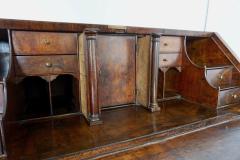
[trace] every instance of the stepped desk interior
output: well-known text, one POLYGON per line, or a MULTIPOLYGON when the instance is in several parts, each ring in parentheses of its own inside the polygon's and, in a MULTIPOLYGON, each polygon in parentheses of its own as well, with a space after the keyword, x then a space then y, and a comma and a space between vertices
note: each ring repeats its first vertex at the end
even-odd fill
POLYGON ((49 159, 47 158, 70 160, 75 158, 82 159, 98 158, 154 143, 215 125, 239 119, 240 109, 240 64, 230 49, 216 32, 203 32, 149 28, 87 24, 44 22, 0 19, 0 130, 0 154, 2 159, 14 160, 21 159, 27 160, 34 159, 49 159))

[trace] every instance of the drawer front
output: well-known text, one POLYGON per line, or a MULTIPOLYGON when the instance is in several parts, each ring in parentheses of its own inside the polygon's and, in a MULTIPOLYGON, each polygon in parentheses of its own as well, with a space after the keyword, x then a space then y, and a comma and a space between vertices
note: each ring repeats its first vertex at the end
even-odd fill
POLYGON ((232 89, 220 91, 219 96, 218 105, 220 106, 229 105, 227 104, 232 104, 236 103, 240 101, 240 88, 235 88, 237 89, 232 89))
POLYGON ((230 84, 232 79, 232 69, 234 68, 220 68, 218 69, 207 69, 206 73, 206 77, 209 83, 214 86, 216 87, 223 86, 226 84, 230 84))
POLYGON ((181 61, 182 63, 181 58, 181 54, 177 54, 177 53, 175 54, 160 54, 159 57, 159 67, 176 67, 181 66, 181 61))
POLYGON ((27 75, 41 75, 54 74, 67 73, 71 73, 76 72, 77 68, 77 56, 73 55, 62 55, 60 56, 15 56, 14 59, 14 63, 16 75, 20 76, 27 75))
POLYGON ((78 63, 77 56, 75 55, 62 55, 60 56, 53 56, 52 59, 52 67, 49 69, 51 69, 51 73, 53 74, 68 73, 75 73, 77 71, 78 67, 78 63))
POLYGON ((18 31, 13 31, 12 34, 12 38, 14 51, 16 55, 29 55, 50 54, 76 54, 77 52, 77 34, 73 33, 63 33, 43 32, 38 32, 18 31))
POLYGON ((15 56, 14 59, 14 63, 16 75, 20 75, 18 76, 25 75, 44 75, 49 73, 50 72, 50 68, 46 65, 51 63, 51 60, 49 56, 15 56))
POLYGON ((164 36, 163 35, 160 39, 160 52, 175 52, 180 53, 182 48, 183 43, 183 39, 180 37, 164 36))

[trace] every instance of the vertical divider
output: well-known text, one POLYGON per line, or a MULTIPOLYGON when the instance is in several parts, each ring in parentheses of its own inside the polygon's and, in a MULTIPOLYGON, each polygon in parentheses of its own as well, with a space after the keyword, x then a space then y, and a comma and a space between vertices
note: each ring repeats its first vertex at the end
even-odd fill
POLYGON ((98 101, 98 78, 96 64, 96 48, 97 32, 95 31, 86 31, 87 48, 88 64, 87 62, 88 68, 88 76, 89 84, 88 82, 89 101, 89 107, 90 111, 88 119, 89 124, 92 125, 101 124, 102 122, 100 118, 100 109, 98 101))
POLYGON ((160 110, 160 106, 159 108, 157 99, 158 85, 158 79, 159 63, 159 59, 160 39, 160 35, 154 35, 156 34, 152 35, 152 50, 151 54, 150 77, 150 102, 149 107, 148 107, 151 112, 159 111, 160 110))
POLYGON ((51 84, 51 78, 49 78, 48 83, 49 99, 50 105, 50 111, 51 117, 53 115, 53 111, 52 98, 51 84))
POLYGON ((164 69, 163 74, 163 86, 162 90, 163 94, 162 92, 162 97, 164 100, 165 96, 166 82, 166 71, 164 69))

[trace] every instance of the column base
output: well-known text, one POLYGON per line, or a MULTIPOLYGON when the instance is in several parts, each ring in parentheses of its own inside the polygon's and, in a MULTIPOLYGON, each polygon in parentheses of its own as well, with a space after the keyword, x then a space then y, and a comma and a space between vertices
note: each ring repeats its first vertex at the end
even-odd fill
POLYGON ((96 125, 102 124, 104 122, 100 119, 99 115, 93 115, 89 116, 87 120, 89 125, 91 126, 96 125))
POLYGON ((160 111, 161 109, 158 105, 158 103, 153 103, 149 105, 148 110, 152 112, 160 111))

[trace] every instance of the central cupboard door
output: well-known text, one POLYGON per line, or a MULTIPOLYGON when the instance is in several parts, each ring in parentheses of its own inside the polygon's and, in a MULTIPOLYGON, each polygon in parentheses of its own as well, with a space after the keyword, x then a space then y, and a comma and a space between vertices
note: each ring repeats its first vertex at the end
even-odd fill
POLYGON ((135 40, 136 42, 135 36, 113 35, 98 35, 97 38, 96 58, 97 58, 98 83, 99 107, 105 107, 117 105, 121 105, 126 104, 135 103, 135 60, 135 40))

